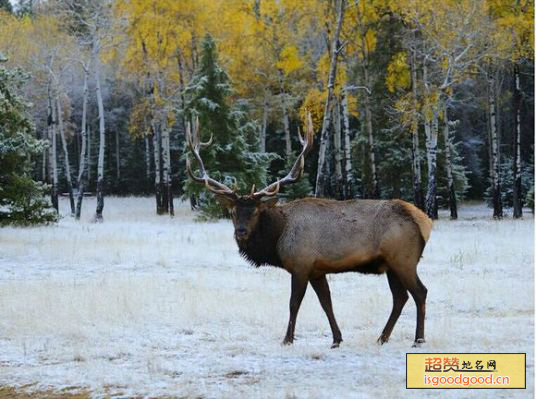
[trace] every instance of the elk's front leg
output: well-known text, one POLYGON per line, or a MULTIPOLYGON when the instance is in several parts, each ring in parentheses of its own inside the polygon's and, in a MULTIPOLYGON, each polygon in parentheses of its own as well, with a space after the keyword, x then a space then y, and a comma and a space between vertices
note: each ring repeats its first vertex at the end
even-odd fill
POLYGON ((332 348, 337 348, 342 341, 342 336, 339 328, 336 321, 333 310, 329 286, 325 275, 316 279, 310 280, 311 284, 317 295, 320 303, 327 316, 329 322, 333 337, 333 341, 332 348))
POLYGON ((294 333, 297 315, 303 298, 305 294, 307 288, 308 280, 307 278, 296 274, 292 274, 291 290, 291 294, 289 306, 290 314, 288 326, 286 334, 282 344, 288 345, 293 343, 294 337, 294 333))

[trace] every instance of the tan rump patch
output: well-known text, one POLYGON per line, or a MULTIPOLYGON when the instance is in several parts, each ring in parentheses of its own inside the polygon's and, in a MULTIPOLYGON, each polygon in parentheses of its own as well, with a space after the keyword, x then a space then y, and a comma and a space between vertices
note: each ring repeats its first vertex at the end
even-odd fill
POLYGON ((415 221, 419 227, 422 236, 426 243, 428 241, 433 225, 432 220, 423 212, 419 209, 413 205, 404 201, 400 200, 395 200, 400 204, 408 211, 415 221))

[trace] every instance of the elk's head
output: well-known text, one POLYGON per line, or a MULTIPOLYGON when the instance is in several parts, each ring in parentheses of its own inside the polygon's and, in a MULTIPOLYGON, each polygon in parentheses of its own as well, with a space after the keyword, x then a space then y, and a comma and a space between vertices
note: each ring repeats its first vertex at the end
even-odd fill
POLYGON ((228 209, 231 215, 235 230, 235 238, 239 241, 246 241, 256 229, 262 212, 266 209, 274 206, 278 200, 276 196, 282 186, 294 183, 300 178, 303 172, 305 155, 311 150, 313 141, 313 133, 312 120, 309 113, 305 139, 298 133, 302 146, 302 150, 289 173, 283 178, 278 180, 257 192, 254 184, 249 195, 239 195, 225 185, 209 177, 205 169, 200 153, 200 148, 211 144, 212 138, 206 143, 201 142, 199 136, 199 123, 197 118, 194 123, 193 132, 188 122, 186 132, 188 145, 197 162, 201 176, 197 176, 193 173, 189 159, 187 159, 187 171, 193 180, 206 186, 208 190, 214 193, 222 206, 228 209))

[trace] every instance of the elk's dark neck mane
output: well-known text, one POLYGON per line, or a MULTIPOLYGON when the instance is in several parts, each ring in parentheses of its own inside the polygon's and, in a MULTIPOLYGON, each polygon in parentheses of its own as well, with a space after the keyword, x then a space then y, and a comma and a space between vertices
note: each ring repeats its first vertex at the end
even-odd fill
POLYGON ((259 221, 256 229, 247 240, 237 242, 240 254, 257 267, 265 264, 283 268, 281 260, 278 255, 276 246, 285 226, 285 217, 282 212, 278 207, 265 209, 259 216, 259 221))

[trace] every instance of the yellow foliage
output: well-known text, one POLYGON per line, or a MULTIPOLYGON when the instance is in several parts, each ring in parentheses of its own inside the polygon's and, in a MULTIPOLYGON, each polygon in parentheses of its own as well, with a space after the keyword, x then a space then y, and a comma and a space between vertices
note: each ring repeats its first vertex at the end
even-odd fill
POLYGON ((415 127, 414 124, 417 122, 413 114, 414 108, 414 102, 413 93, 407 93, 397 100, 395 104, 395 109, 398 113, 401 122, 403 126, 412 126, 414 131, 415 127))
POLYGON ((300 118, 302 122, 303 126, 306 126, 308 113, 310 113, 312 119, 314 131, 318 131, 321 127, 323 119, 325 105, 327 97, 327 92, 322 92, 316 88, 313 88, 308 91, 303 103, 299 111, 300 118))
POLYGON ((357 97, 353 96, 354 95, 347 94, 347 98, 348 110, 349 115, 354 117, 357 118, 359 117, 359 109, 358 104, 357 97))
POLYGON ((498 26, 495 37, 503 44, 503 49, 515 62, 521 58, 534 59, 534 0, 488 0, 490 12, 498 26))
POLYGON ((302 60, 299 57, 297 48, 291 45, 285 47, 281 53, 280 59, 276 64, 277 67, 281 69, 286 76, 287 76, 293 72, 302 68, 304 64, 302 60))
POLYGON ((409 68, 407 61, 407 56, 406 52, 398 52, 393 58, 387 67, 386 86, 390 92, 394 92, 398 89, 405 89, 409 88, 411 84, 411 80, 409 68))
POLYGON ((343 39, 348 40, 348 52, 358 54, 360 58, 364 58, 368 54, 375 51, 377 43, 377 35, 373 28, 376 23, 380 20, 381 15, 385 13, 390 5, 390 0, 360 0, 357 6, 348 7, 345 17, 345 21, 342 34, 343 39))
POLYGON ((60 30, 60 25, 57 17, 48 15, 38 15, 34 17, 27 16, 20 18, 0 11, 0 51, 7 57, 10 64, 22 67, 28 72, 32 73, 33 79, 44 84, 50 81, 57 84, 61 80, 60 71, 68 61, 77 55, 73 38, 60 30))
POLYGON ((218 49, 222 63, 231 76, 238 94, 244 96, 262 97, 266 88, 273 87, 278 91, 282 85, 285 91, 291 91, 293 86, 307 72, 308 58, 298 52, 298 45, 306 31, 304 26, 309 26, 311 15, 317 2, 310 2, 303 0, 264 0, 258 3, 259 8, 255 9, 255 2, 247 0, 230 0, 215 3, 219 4, 217 19, 210 26, 210 30, 214 37, 220 38, 218 49))
POLYGON ((439 103, 440 95, 440 91, 436 89, 431 91, 429 95, 423 97, 422 110, 424 118, 429 121, 432 120, 434 111, 437 110, 439 103))
POLYGON ((128 128, 131 136, 135 138, 139 138, 147 136, 151 134, 151 131, 147 122, 150 117, 150 108, 149 104, 145 101, 141 101, 133 106, 130 114, 128 128))
POLYGON ((365 40, 367 52, 369 53, 374 51, 376 47, 377 39, 376 33, 371 29, 368 29, 365 35, 365 40))

